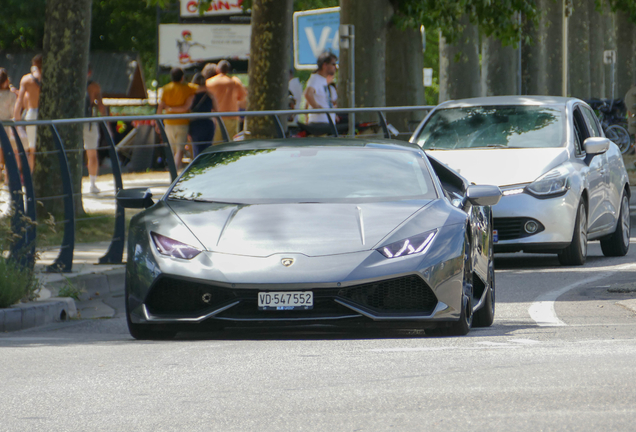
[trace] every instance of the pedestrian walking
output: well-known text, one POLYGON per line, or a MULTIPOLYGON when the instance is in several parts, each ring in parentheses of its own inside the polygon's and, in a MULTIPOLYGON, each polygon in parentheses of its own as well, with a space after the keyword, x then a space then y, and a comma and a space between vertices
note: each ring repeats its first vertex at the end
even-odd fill
MULTIPOLYGON (((180 68, 176 67, 171 70, 171 82, 162 88, 163 92, 157 108, 157 114, 170 113, 174 114, 179 113, 185 113, 189 112, 196 92, 196 86, 192 86, 184 82, 184 71, 180 68)), ((166 119, 164 122, 166 135, 174 155, 177 171, 181 168, 184 151, 185 146, 187 142, 189 123, 189 119, 166 119)))
MULTIPOLYGON (((332 92, 329 87, 335 76, 337 69, 337 56, 330 52, 324 52, 317 58, 317 69, 310 77, 307 84, 305 92, 305 98, 309 107, 314 109, 327 108, 333 108, 335 100, 332 92)), ((326 113, 320 114, 309 114, 308 119, 308 123, 328 123, 329 119, 326 113)), ((334 122, 336 121, 335 114, 329 114, 334 122)))
MULTIPOLYGON (((231 70, 231 66, 228 61, 222 60, 217 65, 216 70, 217 74, 206 81, 206 86, 216 100, 217 106, 219 112, 235 112, 239 111, 240 103, 246 100, 247 93, 241 81, 236 77, 227 76, 231 70)), ((234 116, 230 117, 223 117, 221 121, 224 123, 230 137, 232 137, 239 132, 239 117, 234 116)), ((219 126, 215 132, 214 143, 220 143, 223 141, 219 126)))
MULTIPOLYGON (((42 66, 42 55, 39 54, 33 57, 31 69, 30 73, 23 76, 20 81, 20 86, 14 110, 14 119, 17 120, 24 118, 24 120, 37 120, 38 115, 42 76, 41 72, 42 66)), ((26 135, 28 142, 27 152, 28 160, 31 171, 34 169, 35 161, 37 130, 35 126, 26 126, 26 135)))
MULTIPOLYGON (((14 108, 17 97, 15 88, 11 85, 7 71, 3 68, 0 68, 0 121, 8 120, 12 120, 14 116, 14 108)), ((6 177, 5 173, 4 158, 4 153, 0 148, 0 180, 2 180, 6 177)), ((10 127, 4 127, 5 131, 13 145, 13 134, 10 127)), ((20 161, 18 157, 18 166, 20 165, 20 161)))
MULTIPOLYGON (((214 138, 215 130, 215 122, 210 118, 205 119, 194 119, 189 122, 189 133, 192 146, 193 157, 195 157, 204 150, 211 145, 214 138)), ((191 82, 197 86, 191 109, 191 113, 208 113, 216 111, 216 103, 213 95, 208 90, 206 86, 206 80, 201 73, 196 73, 191 82)))
MULTIPOLYGON (((83 135, 84 147, 87 157, 87 164, 90 182, 90 193, 97 195, 100 191, 96 184, 99 167, 98 151, 100 135, 98 123, 85 123, 83 126, 83 135)), ((108 116, 108 111, 104 105, 102 99, 101 87, 97 82, 91 79, 92 75, 91 65, 89 63, 88 77, 85 100, 85 117, 94 117, 96 108, 103 116, 108 116)))

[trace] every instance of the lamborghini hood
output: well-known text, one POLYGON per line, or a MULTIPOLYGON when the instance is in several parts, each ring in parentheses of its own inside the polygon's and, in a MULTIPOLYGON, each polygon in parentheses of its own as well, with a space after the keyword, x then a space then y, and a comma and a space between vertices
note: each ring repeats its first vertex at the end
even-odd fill
POLYGON ((263 257, 278 253, 298 253, 310 256, 318 256, 351 253, 370 249, 408 218, 431 201, 426 200, 352 204, 329 203, 240 205, 183 201, 169 201, 169 206, 205 247, 209 251, 232 254, 263 257))

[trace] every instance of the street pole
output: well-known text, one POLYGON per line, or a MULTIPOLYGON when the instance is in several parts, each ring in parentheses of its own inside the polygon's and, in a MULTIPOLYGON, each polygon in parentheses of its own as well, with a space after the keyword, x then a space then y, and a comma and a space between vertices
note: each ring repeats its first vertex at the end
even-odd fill
POLYGON ((568 88, 568 20, 570 13, 570 0, 563 0, 563 8, 562 31, 562 96, 566 97, 568 88))

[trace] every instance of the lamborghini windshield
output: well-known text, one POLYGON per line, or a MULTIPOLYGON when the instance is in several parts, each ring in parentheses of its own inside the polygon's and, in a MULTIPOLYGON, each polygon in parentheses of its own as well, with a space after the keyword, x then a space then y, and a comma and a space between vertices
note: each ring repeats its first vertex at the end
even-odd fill
POLYGON ((417 199, 433 199, 438 197, 422 154, 408 150, 403 151, 364 147, 357 148, 329 147, 283 147, 270 149, 227 151, 204 153, 194 161, 169 193, 168 199, 181 199, 199 201, 243 203, 300 202, 354 202, 417 199))
POLYGON ((504 105, 500 106, 482 106, 451 108, 441 109, 434 112, 423 127, 415 142, 425 149, 438 149, 447 150, 452 149, 491 148, 539 148, 564 146, 565 115, 561 110, 553 107, 520 105, 504 105))

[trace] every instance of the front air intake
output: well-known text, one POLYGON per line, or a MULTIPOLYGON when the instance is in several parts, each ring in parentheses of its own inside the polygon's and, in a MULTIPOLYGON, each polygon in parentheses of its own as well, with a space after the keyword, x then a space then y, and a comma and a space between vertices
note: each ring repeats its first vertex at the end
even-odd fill
POLYGON ((402 277, 343 288, 338 292, 338 296, 351 302, 360 305, 377 312, 398 312, 402 313, 409 312, 425 313, 432 312, 437 304, 437 298, 429 286, 416 274, 402 277))

